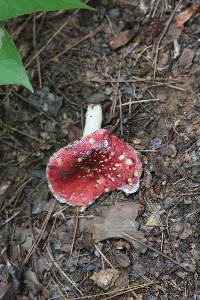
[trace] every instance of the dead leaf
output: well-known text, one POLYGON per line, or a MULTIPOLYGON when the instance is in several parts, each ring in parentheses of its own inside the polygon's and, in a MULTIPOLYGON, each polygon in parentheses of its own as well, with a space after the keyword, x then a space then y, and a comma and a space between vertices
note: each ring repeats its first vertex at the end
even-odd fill
POLYGON ((82 130, 80 128, 73 124, 70 124, 68 128, 68 138, 70 143, 71 143, 75 141, 80 139, 82 135, 82 130))
POLYGON ((140 77, 144 77, 145 76, 149 73, 151 72, 152 68, 152 66, 147 64, 148 65, 146 65, 141 69, 136 71, 136 75, 140 77))
POLYGON ((161 221, 160 214, 161 216, 164 212, 164 210, 161 210, 161 206, 159 205, 157 205, 154 210, 148 218, 147 223, 146 221, 146 226, 148 226, 152 227, 157 226, 162 224, 162 219, 161 221))
POLYGON ((127 241, 123 240, 118 240, 120 241, 115 242, 115 244, 114 244, 116 248, 116 249, 120 250, 124 250, 124 249, 128 251, 130 250, 130 245, 127 241))
POLYGON ((94 272, 92 276, 89 278, 93 280, 95 284, 104 290, 107 290, 111 288, 115 283, 115 282, 119 276, 119 273, 116 271, 110 268, 106 268, 108 269, 104 269, 99 272, 94 272))
POLYGON ((0 186, 0 196, 3 196, 11 184, 11 181, 9 180, 5 180, 7 181, 2 182, 0 186))
POLYGON ((183 230, 179 237, 180 237, 181 240, 184 240, 188 238, 192 233, 193 232, 192 227, 189 223, 185 223, 183 229, 183 230))
POLYGON ((2 264, 0 266, 0 300, 16 300, 16 293, 15 288, 8 270, 7 266, 6 266, 2 264))
POLYGON ((135 34, 132 30, 124 30, 126 31, 118 32, 116 33, 113 38, 110 42, 110 46, 112 49, 116 49, 121 47, 125 45, 132 39, 135 34))
POLYGON ((192 6, 186 9, 182 12, 175 16, 176 27, 177 26, 179 28, 183 28, 185 23, 189 20, 190 20, 190 18, 198 12, 200 8, 200 5, 196 4, 193 4, 192 6))
POLYGON ((194 50, 193 50, 189 48, 185 48, 182 53, 181 57, 180 58, 180 64, 179 62, 180 67, 182 67, 184 69, 189 69, 192 64, 195 54, 194 50))
POLYGON ((108 239, 125 239, 129 241, 136 249, 143 253, 146 251, 146 248, 135 241, 124 237, 124 232, 129 235, 134 237, 136 239, 141 240, 145 242, 144 234, 138 230, 139 223, 136 220, 140 206, 137 202, 125 202, 123 203, 117 203, 116 205, 108 207, 103 207, 98 210, 99 216, 96 216, 92 219, 86 219, 83 224, 79 223, 83 230, 92 234, 95 241, 96 242, 102 241, 108 239))
POLYGON ((120 274, 119 276, 115 282, 114 286, 114 290, 117 290, 115 291, 126 288, 129 286, 129 274, 128 270, 124 270, 126 269, 122 270, 121 269, 120 274))
POLYGON ((150 26, 150 29, 149 38, 148 38, 150 43, 153 43, 158 33, 159 26, 160 22, 160 17, 156 16, 154 16, 150 26))
POLYGON ((36 276, 36 275, 33 271, 29 270, 28 269, 25 273, 25 278, 29 291, 30 295, 32 295, 34 297, 38 296, 41 293, 42 289, 42 284, 41 284, 36 276))
POLYGON ((165 44, 169 44, 167 43, 174 41, 172 40, 176 39, 178 40, 180 37, 182 32, 180 28, 177 28, 175 24, 173 23, 172 23, 169 28, 166 35, 163 40, 164 45, 165 44))

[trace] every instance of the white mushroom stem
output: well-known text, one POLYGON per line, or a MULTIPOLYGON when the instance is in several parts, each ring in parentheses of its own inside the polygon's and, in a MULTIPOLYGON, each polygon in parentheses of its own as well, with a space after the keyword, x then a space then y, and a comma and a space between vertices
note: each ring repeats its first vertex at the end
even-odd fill
POLYGON ((100 129, 101 129, 102 121, 102 109, 100 104, 89 104, 87 110, 86 115, 85 128, 84 126, 83 136, 85 136, 94 132, 100 129))

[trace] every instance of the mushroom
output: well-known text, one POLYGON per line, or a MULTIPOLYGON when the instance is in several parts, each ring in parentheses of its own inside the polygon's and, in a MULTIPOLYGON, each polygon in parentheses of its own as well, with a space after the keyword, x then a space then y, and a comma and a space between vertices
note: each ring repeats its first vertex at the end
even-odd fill
POLYGON ((124 191, 127 195, 138 191, 142 169, 142 165, 134 149, 128 144, 112 134, 106 129, 101 129, 102 117, 102 110, 100 104, 94 104, 90 103, 87 110, 85 126, 82 139, 62 148, 52 155, 47 166, 47 176, 50 190, 58 201, 74 206, 81 206, 83 210, 93 203, 98 197, 104 193, 118 189, 124 191))

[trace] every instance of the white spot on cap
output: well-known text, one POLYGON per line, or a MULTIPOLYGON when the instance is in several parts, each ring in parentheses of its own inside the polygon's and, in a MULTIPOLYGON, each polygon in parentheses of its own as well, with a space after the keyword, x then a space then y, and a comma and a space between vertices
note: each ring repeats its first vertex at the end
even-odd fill
POLYGON ((132 165, 133 163, 133 161, 129 158, 126 159, 126 164, 128 165, 132 165))
POLYGON ((123 155, 121 155, 117 158, 119 158, 119 160, 124 160, 125 156, 123 155))
POLYGON ((89 141, 90 144, 93 144, 97 141, 93 138, 90 138, 89 141))
POLYGON ((96 182, 98 185, 101 184, 102 184, 102 179, 97 179, 96 182))
POLYGON ((139 174, 138 171, 134 171, 133 176, 138 177, 139 174))
POLYGON ((77 161, 80 162, 82 161, 82 158, 78 158, 77 161))
POLYGON ((105 148, 108 146, 108 141, 106 139, 103 143, 105 148))
POLYGON ((115 182, 115 180, 112 176, 111 179, 110 177, 111 181, 115 182))
POLYGON ((115 163, 115 167, 119 167, 120 165, 121 164, 115 163))
POLYGON ((106 189, 103 191, 108 192, 110 191, 109 188, 104 188, 106 189))
POLYGON ((128 183, 132 183, 132 178, 128 178, 128 183))

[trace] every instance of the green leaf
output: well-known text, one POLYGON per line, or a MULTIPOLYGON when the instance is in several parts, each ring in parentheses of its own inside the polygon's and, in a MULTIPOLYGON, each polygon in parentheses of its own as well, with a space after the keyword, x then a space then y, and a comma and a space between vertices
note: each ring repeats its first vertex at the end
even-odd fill
POLYGON ((0 20, 4 20, 22 15, 34 12, 43 11, 53 11, 65 9, 83 8, 88 9, 93 9, 90 7, 78 0, 0 0, 0 20))
POLYGON ((32 92, 33 92, 33 89, 31 84, 27 76, 26 72, 22 63, 21 58, 16 48, 11 36, 8 33, 1 25, 0 27, 0 85, 17 84, 24 86, 32 92))

